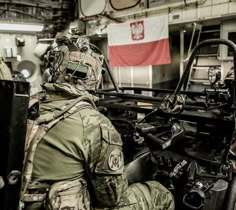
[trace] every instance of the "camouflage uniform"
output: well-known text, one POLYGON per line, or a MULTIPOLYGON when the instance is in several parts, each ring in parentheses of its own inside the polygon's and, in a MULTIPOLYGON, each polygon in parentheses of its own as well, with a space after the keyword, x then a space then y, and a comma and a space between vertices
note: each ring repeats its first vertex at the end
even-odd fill
POLYGON ((88 210, 93 209, 142 210, 174 210, 174 202, 171 193, 156 181, 143 183, 139 183, 128 186, 126 175, 124 173, 124 164, 121 138, 111 123, 109 119, 97 111, 93 104, 93 102, 96 98, 86 92, 83 88, 73 87, 67 84, 52 84, 47 86, 47 90, 54 90, 45 102, 41 104, 40 109, 41 115, 39 121, 47 123, 41 124, 41 132, 38 132, 40 125, 36 130, 31 127, 31 132, 27 133, 28 141, 26 145, 26 154, 24 172, 22 182, 21 200, 25 203, 27 210, 88 210), (63 114, 59 116, 55 113, 60 113, 64 110, 63 114), (83 98, 80 100, 74 99, 76 94, 77 99, 83 98), (86 99, 90 98, 90 100, 81 100, 86 99))
MULTIPOLYGON (((47 205, 47 209, 81 209, 86 210, 91 209, 90 204, 90 200, 88 191, 92 191, 92 206, 97 207, 111 209, 144 210, 148 209, 157 210, 172 210, 174 207, 172 196, 164 187, 157 182, 148 182, 141 184, 138 183, 128 186, 127 180, 124 173, 124 166, 122 150, 122 142, 119 135, 107 118, 95 110, 87 102, 84 108, 65 119, 60 121, 52 128, 48 132, 37 146, 33 166, 32 181, 35 183, 44 183, 51 184, 47 205), (88 178, 91 181, 87 182, 88 178)), ((54 110, 60 110, 66 101, 55 101, 50 103, 46 103, 42 105, 42 113, 45 114, 54 110)), ((35 209, 29 207, 26 209, 35 209)))
POLYGON ((10 71, 6 64, 4 63, 1 57, 0 58, 0 79, 3 80, 12 80, 11 72, 10 71))

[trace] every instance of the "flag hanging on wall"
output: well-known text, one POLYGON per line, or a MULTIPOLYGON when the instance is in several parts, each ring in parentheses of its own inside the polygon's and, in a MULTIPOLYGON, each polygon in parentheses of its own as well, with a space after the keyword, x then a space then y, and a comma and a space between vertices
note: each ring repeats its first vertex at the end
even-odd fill
POLYGON ((139 20, 117 24, 113 24, 109 25, 108 30, 108 35, 109 57, 111 66, 136 66, 155 65, 168 64, 171 62, 169 44, 168 17, 167 15, 163 16, 147 18, 143 20, 139 20))

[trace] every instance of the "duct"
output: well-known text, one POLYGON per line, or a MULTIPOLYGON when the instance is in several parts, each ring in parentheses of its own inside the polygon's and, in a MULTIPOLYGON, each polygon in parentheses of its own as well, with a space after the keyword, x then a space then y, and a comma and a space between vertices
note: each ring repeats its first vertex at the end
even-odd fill
MULTIPOLYGON (((184 1, 180 1, 182 2, 170 3, 160 6, 152 8, 145 9, 138 11, 133 11, 129 13, 124 13, 120 14, 118 13, 113 15, 114 18, 119 18, 126 17, 132 15, 145 14, 153 12, 159 12, 163 10, 170 9, 168 10, 175 9, 180 9, 186 7, 185 3, 184 1)), ((195 5, 197 4, 200 5, 204 4, 207 0, 189 0, 187 3, 188 6, 195 5)))
POLYGON ((80 0, 79 3, 79 7, 81 8, 79 8, 82 15, 82 16, 87 17, 94 16, 100 14, 101 14, 105 11, 106 7, 106 0, 102 0, 98 1, 94 0, 80 0))
POLYGON ((140 5, 141 0, 128 0, 130 1, 124 0, 109 0, 110 6, 115 10, 119 11, 129 9, 134 7, 138 5, 139 3, 140 5))

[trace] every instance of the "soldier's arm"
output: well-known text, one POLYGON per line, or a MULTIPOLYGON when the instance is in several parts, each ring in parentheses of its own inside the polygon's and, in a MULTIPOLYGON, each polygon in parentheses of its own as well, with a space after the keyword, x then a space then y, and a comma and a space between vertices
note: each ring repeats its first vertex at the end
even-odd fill
MULTIPOLYGON (((109 120, 104 117, 105 116, 100 116, 100 122, 98 127, 90 131, 88 136, 87 134, 88 142, 92 142, 88 154, 88 160, 89 166, 87 170, 89 170, 90 184, 90 189, 93 202, 95 206, 104 207, 109 207, 116 206, 120 199, 122 195, 126 190, 128 186, 128 183, 125 175, 124 174, 124 163, 122 147, 122 141, 119 134, 112 125, 109 120)), ((90 129, 86 130, 89 131, 90 129)))

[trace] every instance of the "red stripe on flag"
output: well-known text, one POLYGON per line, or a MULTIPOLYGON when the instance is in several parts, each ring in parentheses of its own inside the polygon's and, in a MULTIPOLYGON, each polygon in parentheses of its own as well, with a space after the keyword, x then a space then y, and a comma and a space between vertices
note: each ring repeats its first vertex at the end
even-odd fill
POLYGON ((126 45, 114 46, 109 46, 110 65, 113 66, 140 66, 153 65, 168 64, 171 62, 169 46, 169 38, 147 43, 135 44, 126 45))

